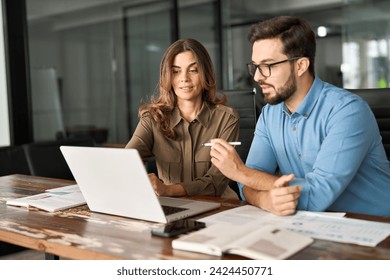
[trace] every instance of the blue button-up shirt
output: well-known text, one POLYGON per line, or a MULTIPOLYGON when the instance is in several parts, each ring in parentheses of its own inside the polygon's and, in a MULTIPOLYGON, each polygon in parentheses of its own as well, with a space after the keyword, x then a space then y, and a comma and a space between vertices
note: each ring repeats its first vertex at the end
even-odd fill
MULTIPOLYGON (((295 174, 295 178, 289 185, 302 185, 302 191, 297 207, 300 210, 321 211, 330 210, 390 216, 390 166, 384 149, 376 120, 371 110, 366 102, 358 96, 347 91, 324 82, 316 77, 310 90, 296 111, 290 115, 284 103, 264 106, 257 125, 251 148, 248 155, 246 166, 273 174, 295 174)), ((243 187, 240 183, 241 196, 245 199, 242 192, 243 187)))

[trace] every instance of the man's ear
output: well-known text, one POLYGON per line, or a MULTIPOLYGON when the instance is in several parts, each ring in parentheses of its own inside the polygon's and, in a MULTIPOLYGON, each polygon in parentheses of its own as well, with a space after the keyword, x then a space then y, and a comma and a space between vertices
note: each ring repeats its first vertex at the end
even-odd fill
POLYGON ((308 70, 310 63, 309 59, 306 57, 301 57, 303 58, 299 58, 297 62, 297 74, 298 76, 302 76, 308 70))

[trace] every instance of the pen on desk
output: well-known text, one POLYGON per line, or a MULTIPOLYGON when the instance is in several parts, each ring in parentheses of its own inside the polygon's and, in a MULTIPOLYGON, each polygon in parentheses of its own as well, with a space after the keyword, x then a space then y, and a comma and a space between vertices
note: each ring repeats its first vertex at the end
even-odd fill
MULTIPOLYGON (((227 142, 231 145, 236 146, 241 145, 241 142, 227 142)), ((214 144, 209 142, 207 143, 203 143, 202 146, 209 147, 210 147, 214 144)))

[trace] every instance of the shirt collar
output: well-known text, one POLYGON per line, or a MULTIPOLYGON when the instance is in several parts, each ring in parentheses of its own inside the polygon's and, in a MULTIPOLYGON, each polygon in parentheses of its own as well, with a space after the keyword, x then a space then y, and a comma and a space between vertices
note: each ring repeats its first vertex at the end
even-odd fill
MULTIPOLYGON (((203 102, 201 109, 201 110, 195 119, 205 127, 207 128, 209 123, 210 123, 211 114, 211 110, 210 105, 205 102, 203 102)), ((173 128, 179 124, 182 119, 183 119, 177 106, 176 106, 173 111, 171 118, 171 128, 173 128)))
POLYGON ((303 116, 308 117, 312 111, 315 105, 321 94, 323 86, 323 82, 316 75, 313 83, 310 89, 306 95, 302 102, 297 109, 295 113, 299 114, 303 116))

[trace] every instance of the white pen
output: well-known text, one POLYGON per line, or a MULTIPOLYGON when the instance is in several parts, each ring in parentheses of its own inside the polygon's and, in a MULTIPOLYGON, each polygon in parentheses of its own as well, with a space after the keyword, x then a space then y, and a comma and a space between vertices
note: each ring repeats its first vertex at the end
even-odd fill
MULTIPOLYGON (((231 145, 236 146, 241 145, 241 142, 227 142, 231 145)), ((207 143, 203 143, 202 146, 209 147, 210 147, 214 144, 209 142, 207 143)))

